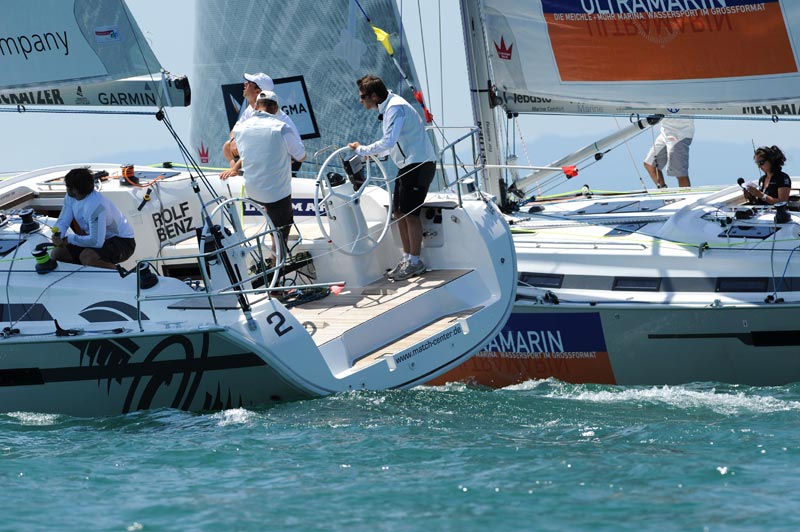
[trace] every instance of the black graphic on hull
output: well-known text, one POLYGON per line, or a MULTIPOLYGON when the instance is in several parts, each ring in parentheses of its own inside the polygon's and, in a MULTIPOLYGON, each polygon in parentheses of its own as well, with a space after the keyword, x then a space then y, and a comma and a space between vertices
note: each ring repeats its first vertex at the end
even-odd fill
MULTIPOLYGON (((125 321, 130 320, 137 321, 137 310, 135 306, 119 301, 102 301, 93 304, 82 310, 79 315, 91 323, 125 321)), ((150 320, 146 314, 141 313, 141 320, 150 320)))

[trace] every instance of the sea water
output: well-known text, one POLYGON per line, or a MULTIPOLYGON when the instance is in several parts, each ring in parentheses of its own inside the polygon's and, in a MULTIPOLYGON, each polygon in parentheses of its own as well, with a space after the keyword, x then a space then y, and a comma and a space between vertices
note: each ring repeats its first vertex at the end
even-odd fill
POLYGON ((406 391, 354 393, 260 409, 239 409, 200 414, 169 410, 141 412, 111 418, 89 419, 31 413, 0 414, 0 530, 387 530, 515 530, 610 530, 783 531, 800 530, 800 385, 761 388, 712 384, 648 387, 573 385, 547 380, 494 390, 455 385, 406 391))

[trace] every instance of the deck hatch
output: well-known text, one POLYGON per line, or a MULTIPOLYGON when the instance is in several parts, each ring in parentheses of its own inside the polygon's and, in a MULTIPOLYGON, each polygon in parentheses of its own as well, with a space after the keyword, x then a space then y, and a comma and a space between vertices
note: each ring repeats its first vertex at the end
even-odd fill
POLYGON ((657 292, 660 290, 661 282, 661 278, 643 277, 615 277, 614 280, 612 290, 625 291, 648 291, 657 292))
POLYGON ((561 288, 564 280, 564 275, 557 274, 529 273, 523 272, 520 276, 520 281, 524 284, 540 287, 551 288, 561 288))
POLYGON ((749 278, 718 278, 716 288, 716 292, 766 292, 769 288, 769 278, 758 278, 753 277, 749 278))

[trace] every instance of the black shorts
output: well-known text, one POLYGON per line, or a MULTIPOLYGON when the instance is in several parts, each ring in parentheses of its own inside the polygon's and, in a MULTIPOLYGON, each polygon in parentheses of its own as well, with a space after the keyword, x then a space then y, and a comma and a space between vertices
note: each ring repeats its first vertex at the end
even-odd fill
POLYGON ((395 185, 393 203, 394 210, 406 215, 419 216, 421 212, 419 208, 424 202, 427 195, 429 186, 432 182, 435 175, 436 166, 434 162, 429 161, 409 165, 399 170, 395 185))
POLYGON ((115 264, 123 262, 132 256, 135 250, 135 238, 111 237, 105 241, 101 248, 90 248, 79 246, 69 243, 67 245, 67 250, 75 263, 80 264, 79 256, 83 250, 88 249, 94 250, 102 260, 115 264))
POLYGON ((271 220, 275 227, 281 230, 285 244, 288 240, 289 235, 293 222, 293 208, 291 194, 282 199, 275 202, 267 203, 257 202, 265 208, 271 220))

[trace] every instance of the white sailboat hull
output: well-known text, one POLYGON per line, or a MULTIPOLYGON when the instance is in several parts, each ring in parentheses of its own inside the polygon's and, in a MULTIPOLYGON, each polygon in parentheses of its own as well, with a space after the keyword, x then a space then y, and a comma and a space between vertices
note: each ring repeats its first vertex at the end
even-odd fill
POLYGON ((475 358, 435 382, 462 380, 500 387, 532 379, 557 378, 566 382, 635 385, 662 385, 707 381, 754 385, 778 385, 800 381, 800 285, 796 279, 800 273, 795 250, 799 243, 797 217, 785 224, 775 224, 771 209, 746 220, 736 220, 732 210, 743 201, 738 186, 716 192, 664 195, 645 195, 560 202, 520 223, 515 239, 521 282, 512 315, 502 332, 475 358), (634 207, 650 202, 645 212, 634 207), (750 236, 734 237, 739 232, 751 231, 750 236), (617 212, 622 205, 631 212, 617 212))
MULTIPOLYGON (((428 272, 397 283, 382 276, 400 257, 399 234, 391 228, 383 239, 366 240, 354 247, 349 241, 360 226, 377 235, 391 200, 380 187, 369 188, 357 202, 326 206, 337 215, 321 222, 331 236, 322 236, 315 216, 299 216, 290 241, 295 261, 268 275, 260 270, 277 267, 254 257, 268 257, 271 237, 264 220, 234 199, 234 217, 245 223, 222 238, 226 253, 199 253, 194 229, 204 218, 187 174, 169 171, 161 180, 137 167, 142 186, 123 185, 116 176, 101 182, 102 190, 133 223, 138 253, 125 266, 145 258, 162 273, 154 287, 138 287, 136 273, 122 277, 115 271, 61 263, 52 271, 38 274, 31 252, 49 240, 49 229, 64 197, 61 167, 13 177, 0 185, 0 207, 6 215, 0 223, 0 275, 5 285, 0 301, 0 318, 8 325, 0 334, 0 411, 54 412, 79 416, 112 415, 148 408, 212 409, 253 406, 359 390, 402 389, 423 384, 469 359, 498 332, 511 313, 516 276, 513 241, 504 218, 490 201, 444 194, 431 195, 423 211, 428 272), (24 208, 33 210, 38 227, 22 232, 24 208), (186 269, 194 264, 194 280, 184 280, 186 269), (351 227, 340 225, 351 217, 362 221, 351 227), (228 274, 219 266, 227 261, 232 265, 228 274), (282 284, 274 285, 272 275, 278 275, 282 284)), ((314 180, 295 180, 294 204, 304 212, 313 198, 314 180)), ((232 197, 241 187, 241 178, 213 184, 232 197)), ((118 172, 119 165, 91 165, 93 171, 118 172)), ((340 192, 353 191, 346 182, 340 192)))

